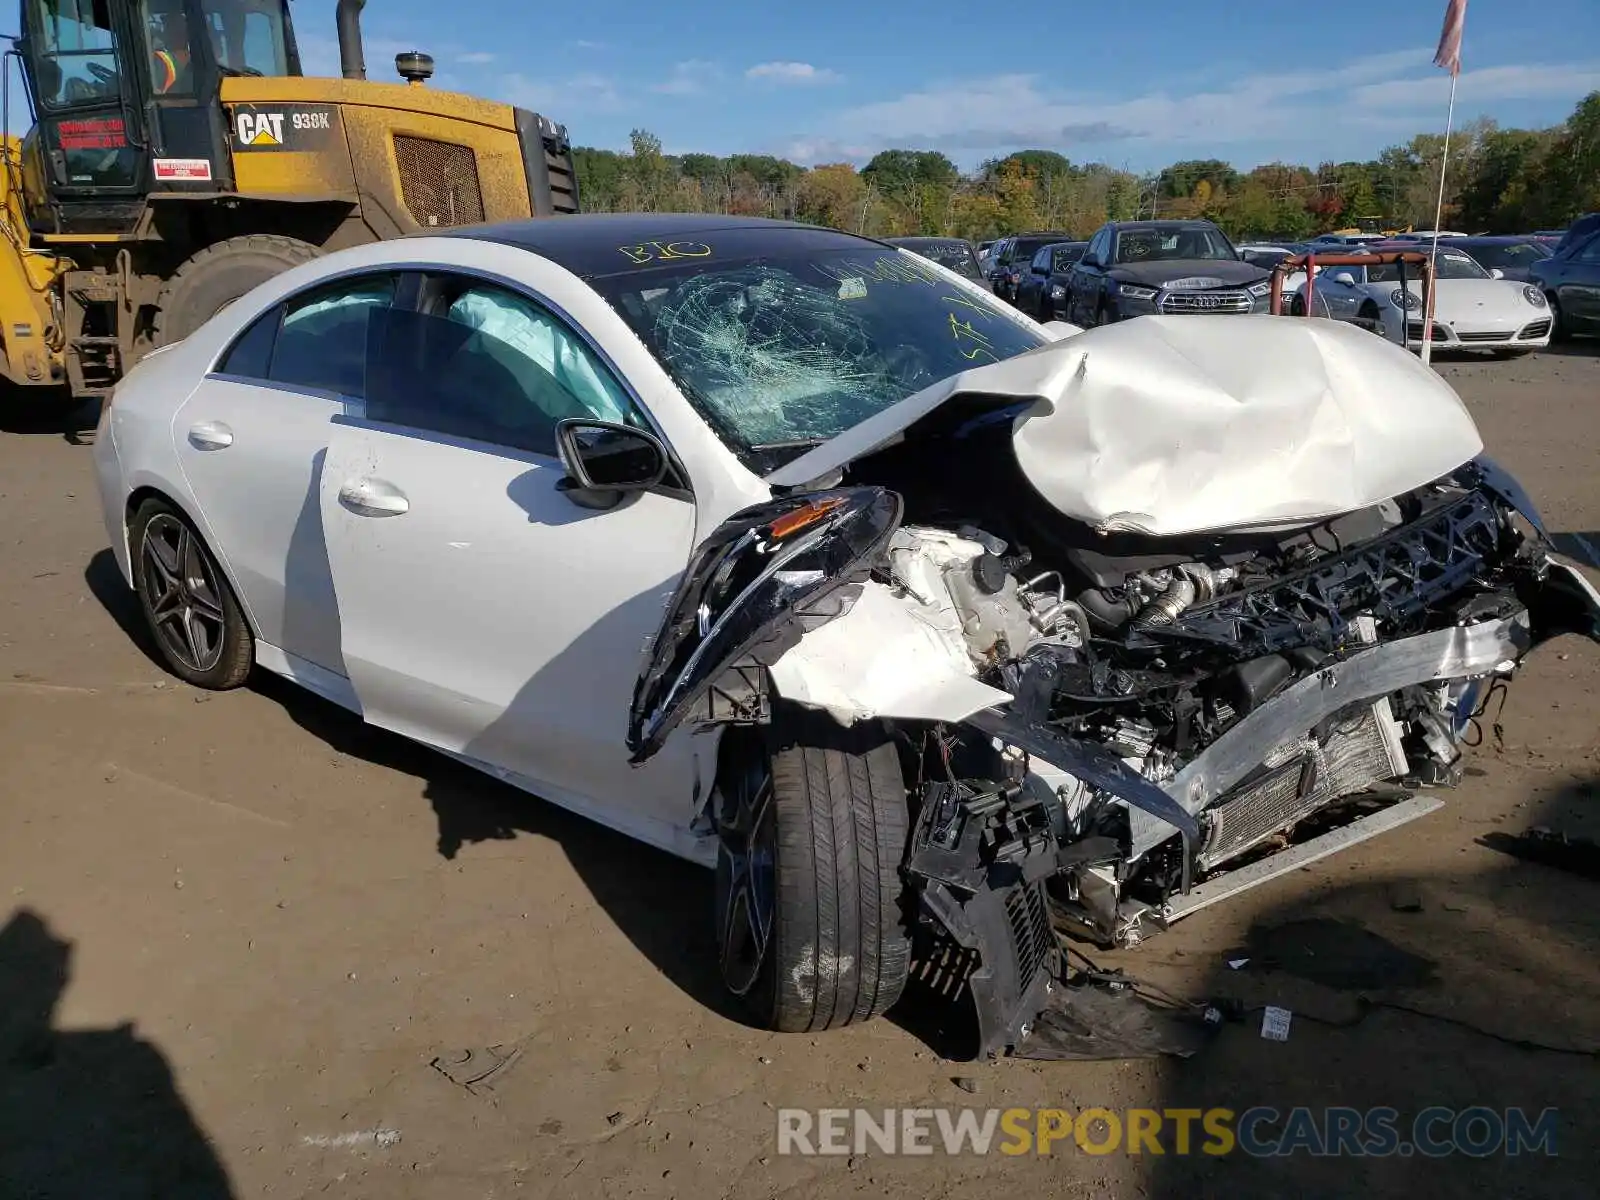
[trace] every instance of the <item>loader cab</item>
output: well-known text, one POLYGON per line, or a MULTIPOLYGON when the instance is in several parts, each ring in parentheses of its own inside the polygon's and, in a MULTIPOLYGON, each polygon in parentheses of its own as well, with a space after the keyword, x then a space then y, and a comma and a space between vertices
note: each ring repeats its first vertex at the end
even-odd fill
POLYGON ((286 0, 22 0, 23 35, 19 46, 36 123, 24 146, 30 225, 44 235, 132 234, 153 195, 227 192, 232 188, 227 126, 219 95, 222 78, 231 75, 299 75, 301 71, 286 0))

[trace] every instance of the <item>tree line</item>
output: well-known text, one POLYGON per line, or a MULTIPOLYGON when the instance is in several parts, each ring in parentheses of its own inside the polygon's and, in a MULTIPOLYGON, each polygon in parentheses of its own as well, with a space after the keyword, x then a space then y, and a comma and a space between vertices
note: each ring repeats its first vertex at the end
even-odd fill
MULTIPOLYGON (((655 135, 635 129, 627 153, 579 146, 573 149, 584 211, 714 212, 800 220, 875 236, 933 235, 983 239, 1024 229, 1061 229, 1083 238, 1105 221, 1157 217, 1204 217, 1218 222, 1234 239, 1299 239, 1373 218, 1386 228, 1433 227, 1444 138, 1421 133, 1365 162, 1325 162, 1315 167, 1273 162, 1242 173, 1220 159, 1188 160, 1142 176, 1099 163, 1079 164, 1050 149, 1025 150, 985 162, 968 175, 940 152, 899 148, 880 152, 859 170, 848 162, 805 167, 768 155, 665 154, 655 135)), ((1445 193, 1444 227, 1469 232, 1520 232, 1563 227, 1581 213, 1600 209, 1600 91, 1585 97, 1562 125, 1537 130, 1504 128, 1484 118, 1452 135, 1445 193)))

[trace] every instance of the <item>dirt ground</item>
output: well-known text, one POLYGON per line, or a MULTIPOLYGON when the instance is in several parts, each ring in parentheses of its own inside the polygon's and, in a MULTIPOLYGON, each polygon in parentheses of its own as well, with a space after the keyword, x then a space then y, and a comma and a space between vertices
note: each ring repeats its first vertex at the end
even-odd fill
MULTIPOLYGON (((1132 953, 1103 957, 1182 995, 1278 1004, 1295 1012, 1287 1042, 1263 1040, 1257 1016, 1226 1026, 1193 1058, 1089 1064, 949 1061, 926 1008, 825 1037, 763 1035, 722 1015, 708 949, 709 879, 700 872, 487 780, 268 678, 231 694, 202 694, 172 680, 147 654, 100 525, 88 454, 48 421, 0 417, 0 1197, 608 1197, 1265 1196, 1593 1196, 1600 1073, 1600 884, 1495 852, 1478 839, 1539 824, 1595 835, 1600 776, 1594 695, 1600 688, 1600 647, 1570 639, 1539 654, 1511 690, 1498 749, 1490 736, 1442 812, 1198 915, 1132 953), (1089 1154, 1065 1142, 1050 1156, 802 1158, 777 1154, 777 1107, 1289 1108, 1298 1105, 1559 1109, 1556 1156, 1342 1158, 1089 1154), (487 1087, 465 1088, 433 1064, 520 1051, 487 1087)), ((1480 421, 1489 449, 1529 486, 1554 529, 1599 537, 1600 347, 1582 346, 1525 360, 1441 365, 1480 421)))

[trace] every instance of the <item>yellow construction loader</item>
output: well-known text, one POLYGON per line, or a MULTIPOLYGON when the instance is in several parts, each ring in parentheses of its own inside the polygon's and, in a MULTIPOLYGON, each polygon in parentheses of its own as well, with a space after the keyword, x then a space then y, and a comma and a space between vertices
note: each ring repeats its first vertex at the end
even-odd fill
MULTIPOLYGON (((0 379, 83 399, 104 394, 143 353, 185 336, 258 283, 327 251, 428 229, 577 212, 579 198, 566 129, 533 112, 425 86, 434 64, 421 52, 398 55, 396 83, 367 81, 359 27, 364 0, 339 0, 336 21, 343 79, 303 77, 287 0, 22 0, 22 33, 5 57, 18 59, 34 124, 24 138, 5 137, 0 162, 0 379)), ((7 131, 12 117, 9 86, 2 101, 7 131)), ((0 404, 15 401, 17 390, 0 388, 0 404)))

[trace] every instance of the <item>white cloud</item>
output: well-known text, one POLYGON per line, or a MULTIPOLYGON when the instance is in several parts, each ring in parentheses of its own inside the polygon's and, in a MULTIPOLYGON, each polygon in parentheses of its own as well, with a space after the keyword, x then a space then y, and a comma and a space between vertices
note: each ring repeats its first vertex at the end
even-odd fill
POLYGON ((703 93, 711 83, 720 78, 721 73, 716 64, 703 60, 687 60, 675 64, 666 80, 652 86, 651 90, 660 94, 685 96, 703 93))
POLYGON ((495 61, 497 57, 493 52, 467 52, 455 56, 455 61, 468 65, 484 65, 495 61))
POLYGON ((563 123, 569 113, 579 112, 598 113, 619 111, 624 108, 624 101, 617 81, 607 76, 594 73, 582 73, 562 79, 550 80, 542 78, 535 80, 520 74, 504 76, 492 93, 493 97, 514 105, 535 110, 563 123))
MULTIPOLYGON (((1576 64, 1528 66, 1514 65, 1463 72, 1458 80, 1457 95, 1458 107, 1491 101, 1577 98, 1600 87, 1600 62, 1576 64)), ((1350 97, 1355 103, 1368 108, 1392 109, 1407 105, 1445 105, 1449 94, 1449 77, 1441 72, 1426 78, 1390 80, 1356 88, 1350 97)))
MULTIPOLYGON (((1430 65, 1432 47, 1369 55, 1338 67, 1247 75, 1203 91, 1165 88, 1126 98, 1058 92, 1047 77, 1019 73, 933 83, 921 90, 817 117, 811 127, 831 130, 827 138, 798 137, 790 148, 800 162, 859 160, 885 147, 935 148, 971 160, 1025 146, 1065 150, 1144 141, 1168 146, 1193 145, 1196 153, 1220 153, 1243 143, 1315 144, 1354 134, 1375 148, 1386 138, 1407 138, 1432 119, 1442 125, 1449 77, 1430 65)), ((1458 119, 1479 115, 1484 104, 1518 100, 1576 100, 1600 84, 1600 63, 1489 67, 1461 74, 1458 86, 1458 119)))
POLYGON ((583 39, 579 39, 572 42, 571 45, 578 49, 587 50, 602 50, 608 48, 608 44, 597 41, 583 39))
POLYGON ((810 63, 790 61, 773 61, 754 65, 745 71, 746 78, 788 85, 805 85, 837 82, 841 77, 830 69, 817 67, 810 63))

